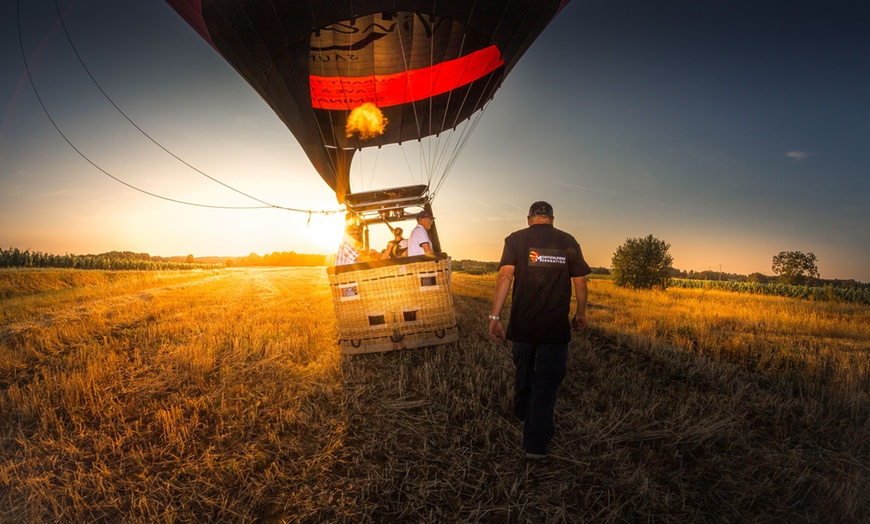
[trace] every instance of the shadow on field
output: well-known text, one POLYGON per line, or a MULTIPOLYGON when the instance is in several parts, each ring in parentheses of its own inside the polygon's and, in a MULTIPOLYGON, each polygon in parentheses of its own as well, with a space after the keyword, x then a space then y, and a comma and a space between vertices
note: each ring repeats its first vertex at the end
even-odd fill
POLYGON ((548 522, 870 522, 870 410, 865 396, 844 397, 790 366, 760 366, 722 351, 678 348, 672 336, 650 339, 614 326, 650 320, 625 314, 626 304, 643 311, 634 295, 599 306, 607 287, 593 297, 591 327, 574 337, 556 411, 556 432, 548 461, 529 463, 520 450, 521 428, 511 415, 512 365, 508 346, 490 341, 487 332, 493 278, 455 274, 452 284, 461 340, 448 346, 354 356, 341 355, 330 289, 323 268, 244 270, 198 275, 121 274, 122 285, 90 285, 92 274, 75 275, 89 285, 56 291, 58 276, 47 280, 43 290, 3 302, 0 330, 0 522, 276 522, 411 523, 428 522, 535 523, 548 522))
POLYGON ((460 342, 449 346, 362 356, 344 356, 342 363, 348 429, 342 467, 334 472, 348 483, 356 517, 372 522, 596 522, 801 521, 860 522, 870 518, 868 411, 847 412, 835 402, 793 396, 791 389, 766 376, 754 374, 729 363, 678 350, 621 345, 619 335, 593 327, 576 336, 570 347, 568 375, 562 386, 557 407, 557 429, 549 459, 543 463, 528 463, 521 452, 521 426, 510 415, 512 368, 508 346, 492 342, 486 335, 489 300, 473 293, 455 295, 461 333, 460 342))

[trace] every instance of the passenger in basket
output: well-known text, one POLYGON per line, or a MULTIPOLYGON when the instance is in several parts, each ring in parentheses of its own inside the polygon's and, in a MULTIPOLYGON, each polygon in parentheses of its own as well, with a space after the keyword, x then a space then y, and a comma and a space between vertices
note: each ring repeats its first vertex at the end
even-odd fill
POLYGON ((345 234, 336 256, 335 265, 337 266, 357 263, 361 261, 361 257, 360 252, 355 245, 356 243, 349 235, 345 234))
POLYGON ((430 212, 426 211, 421 211, 417 216, 417 226, 413 229, 408 242, 408 256, 429 255, 434 254, 431 241, 428 232, 431 228, 433 224, 434 218, 430 212))
POLYGON ((362 239, 362 230, 360 226, 348 216, 346 223, 343 239, 336 256, 335 265, 337 266, 357 263, 363 261, 362 252, 363 248, 362 239))
POLYGON ((394 240, 389 241, 385 250, 382 256, 383 259, 396 258, 407 256, 408 246, 408 240, 403 238, 403 230, 400 226, 393 230, 394 236, 394 240))

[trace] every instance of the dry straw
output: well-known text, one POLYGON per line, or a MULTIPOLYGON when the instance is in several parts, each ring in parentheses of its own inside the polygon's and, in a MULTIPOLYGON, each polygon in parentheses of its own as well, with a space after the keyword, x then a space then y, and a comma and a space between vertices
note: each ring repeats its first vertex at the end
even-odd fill
POLYGON ((279 269, 190 274, 152 274, 148 278, 56 291, 27 290, 3 301, 0 343, 0 522, 868 522, 870 516, 870 411, 867 374, 870 309, 743 297, 684 290, 645 294, 623 292, 604 280, 590 282, 590 329, 574 338, 557 408, 557 429, 550 458, 542 464, 526 461, 519 449, 521 426, 510 417, 511 365, 509 349, 488 339, 485 330, 494 277, 453 274, 452 290, 461 340, 448 346, 362 355, 341 355, 328 278, 323 269, 279 269))

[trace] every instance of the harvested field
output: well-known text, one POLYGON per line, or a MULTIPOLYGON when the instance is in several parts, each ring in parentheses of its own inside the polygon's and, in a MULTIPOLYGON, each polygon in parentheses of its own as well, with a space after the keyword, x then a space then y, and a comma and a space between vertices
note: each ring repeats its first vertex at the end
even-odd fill
POLYGON ((510 415, 511 365, 508 348, 489 340, 485 332, 494 276, 452 275, 461 341, 448 347, 344 357, 337 346, 335 321, 324 269, 289 269, 151 273, 41 272, 36 280, 23 271, 0 275, 3 286, 0 333, 0 522, 622 522, 870 522, 870 306, 812 302, 699 290, 629 293, 604 280, 590 281, 589 328, 571 343, 568 375, 560 391, 552 455, 543 463, 528 462, 520 451, 521 427, 510 415))

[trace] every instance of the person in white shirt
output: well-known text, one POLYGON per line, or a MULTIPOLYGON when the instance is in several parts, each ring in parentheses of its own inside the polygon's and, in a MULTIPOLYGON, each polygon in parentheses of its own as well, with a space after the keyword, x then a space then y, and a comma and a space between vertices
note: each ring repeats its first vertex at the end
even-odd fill
POLYGON ((409 237, 408 244, 408 256, 426 255, 430 255, 434 253, 428 231, 431 229, 434 219, 431 213, 427 211, 421 211, 417 216, 417 225, 412 231, 409 237))

